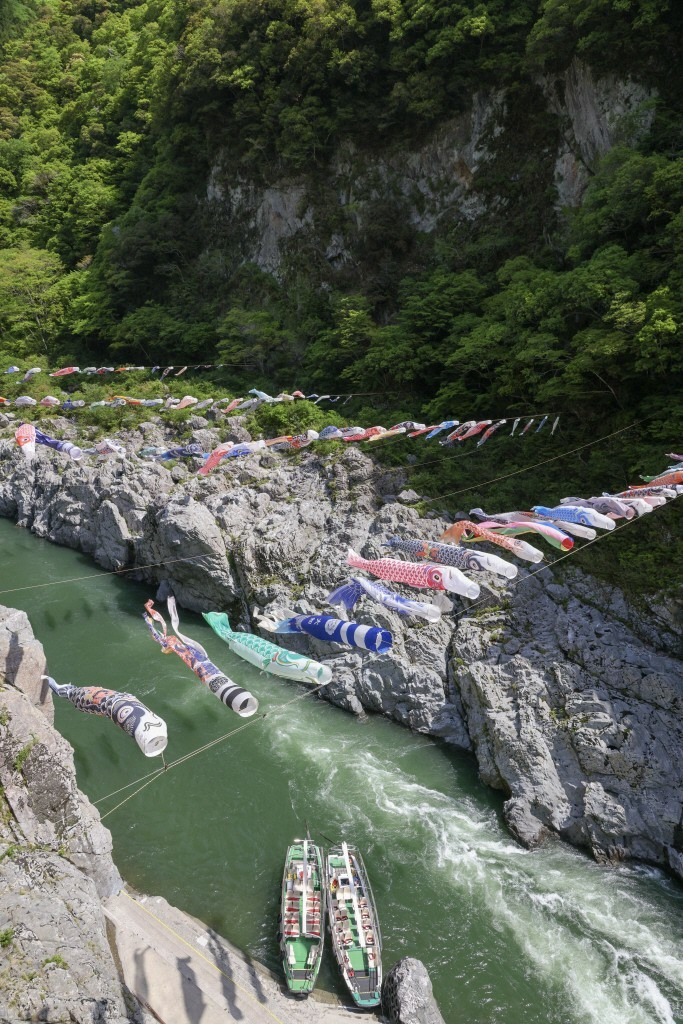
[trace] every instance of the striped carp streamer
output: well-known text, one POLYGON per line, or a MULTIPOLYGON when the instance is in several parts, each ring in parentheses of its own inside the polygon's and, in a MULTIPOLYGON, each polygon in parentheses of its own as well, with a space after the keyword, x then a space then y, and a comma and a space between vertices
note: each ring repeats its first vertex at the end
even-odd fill
POLYGON ((42 676, 54 694, 67 699, 81 712, 108 717, 126 733, 134 739, 145 756, 150 757, 161 755, 168 743, 166 723, 131 694, 98 687, 77 687, 70 684, 59 685, 51 676, 42 676))
POLYGON ((387 558, 369 560, 362 557, 349 548, 347 563, 352 567, 362 569, 381 579, 402 583, 417 588, 429 588, 437 590, 443 590, 473 599, 479 596, 480 590, 479 585, 471 581, 456 568, 442 565, 413 563, 387 558))
POLYGON ((258 709, 258 702, 249 692, 240 687, 222 673, 220 669, 210 661, 206 652, 200 644, 188 637, 181 635, 167 636, 165 619, 153 606, 153 600, 145 602, 144 620, 155 641, 161 646, 163 653, 176 653, 195 674, 200 681, 204 685, 223 703, 242 717, 251 717, 258 709), (154 620, 162 626, 161 632, 155 628, 154 620))
POLYGON ((274 633, 305 633, 319 640, 347 645, 381 654, 387 653, 393 647, 393 638, 391 632, 380 628, 342 620, 326 615, 294 615, 277 622, 263 617, 258 624, 263 628, 274 633))
POLYGON ((365 595, 387 608, 400 614, 407 615, 414 615, 425 619, 430 622, 440 621, 441 611, 437 606, 427 602, 421 602, 406 598, 389 589, 385 584, 358 577, 352 577, 347 582, 329 594, 324 603, 334 606, 342 605, 347 611, 351 610, 360 598, 365 595))
MULTIPOLYGON (((332 671, 328 666, 281 647, 252 633, 245 633, 233 630, 225 613, 210 612, 202 614, 204 619, 219 637, 226 642, 234 653, 259 669, 278 676, 303 682, 311 682, 321 686, 329 683, 332 678, 332 671)), ((173 615, 170 598, 168 604, 173 622, 173 615)))
POLYGON ((453 524, 442 534, 441 541, 450 540, 457 544, 462 540, 468 541, 473 536, 490 542, 506 549, 523 559, 536 563, 543 560, 543 552, 527 543, 510 537, 502 536, 471 521, 463 520, 453 524))
POLYGON ((481 571, 491 571, 512 580, 518 573, 517 566, 495 555, 465 547, 415 539, 405 539, 395 536, 389 538, 383 546, 435 563, 452 566, 460 570, 481 571))

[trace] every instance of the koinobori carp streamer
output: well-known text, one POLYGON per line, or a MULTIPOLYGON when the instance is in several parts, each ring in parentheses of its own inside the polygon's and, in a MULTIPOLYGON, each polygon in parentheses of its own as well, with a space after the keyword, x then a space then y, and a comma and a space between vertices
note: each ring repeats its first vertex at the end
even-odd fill
POLYGON ((461 570, 480 571, 491 571, 512 580, 518 575, 517 566, 497 556, 481 551, 460 546, 409 538, 405 539, 396 536, 388 538, 385 546, 428 561, 451 566, 461 570))
POLYGON ((24 423, 19 426, 15 433, 15 439, 23 454, 27 459, 31 459, 35 456, 36 434, 36 430, 33 425, 24 423))
POLYGON ((368 580, 361 577, 352 577, 347 582, 336 589, 327 596, 325 603, 334 606, 342 605, 347 611, 351 610, 360 598, 364 595, 391 610, 403 615, 414 615, 425 619, 431 622, 437 622, 441 617, 441 610, 434 604, 412 600, 394 592, 381 582, 368 580))
POLYGON ((263 617, 259 622, 262 628, 278 633, 305 633, 319 640, 337 643, 362 649, 381 654, 387 653, 393 647, 393 638, 390 632, 381 628, 338 619, 331 616, 319 615, 293 615, 277 622, 263 617))
POLYGON ((441 541, 451 540, 458 544, 461 540, 468 540, 472 537, 477 537, 509 550, 521 558, 535 563, 543 560, 543 552, 524 541, 509 537, 499 535, 477 524, 464 519, 453 524, 442 534, 441 541))
POLYGON ((200 681, 204 685, 221 701, 242 717, 251 717, 258 709, 258 702, 250 693, 236 684, 209 660, 207 653, 201 645, 187 636, 167 636, 165 620, 162 615, 154 609, 152 600, 145 602, 144 620, 152 636, 162 649, 163 653, 175 653, 194 673, 200 681), (154 620, 160 624, 161 632, 154 627, 154 620))
POLYGON ((440 565, 411 563, 389 558, 373 559, 365 559, 349 548, 347 563, 352 567, 362 569, 379 578, 408 585, 417 588, 429 588, 437 590, 443 590, 473 599, 479 596, 480 587, 456 568, 440 565))
MULTIPOLYGON (((285 678, 322 685, 326 685, 331 681, 332 671, 328 666, 286 649, 254 634, 232 630, 226 613, 210 612, 202 613, 203 617, 216 634, 227 643, 231 650, 240 657, 263 671, 285 678)), ((172 622, 175 630, 174 611, 170 598, 168 604, 172 622)))
POLYGON ((143 753, 149 757, 160 755, 166 747, 168 740, 166 723, 134 696, 128 693, 97 687, 77 687, 70 684, 58 684, 51 676, 42 676, 54 694, 67 699, 81 712, 108 717, 126 733, 134 739, 143 753))
POLYGON ((533 515, 518 515, 512 512, 489 516, 480 508, 470 509, 470 515, 483 520, 482 527, 492 532, 506 536, 515 537, 525 533, 536 533, 546 539, 552 546, 564 550, 571 550, 574 543, 570 535, 553 524, 539 520, 533 515))

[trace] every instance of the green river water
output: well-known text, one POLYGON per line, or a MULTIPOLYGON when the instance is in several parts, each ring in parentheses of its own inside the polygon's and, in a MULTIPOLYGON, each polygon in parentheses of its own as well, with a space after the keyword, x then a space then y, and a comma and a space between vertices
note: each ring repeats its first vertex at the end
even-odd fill
MULTIPOLYGON (((270 712, 233 737, 168 772, 104 819, 113 834, 115 860, 126 881, 141 891, 161 896, 207 923, 256 958, 278 970, 276 935, 280 878, 286 845, 308 822, 314 837, 355 842, 363 853, 379 909, 385 970, 404 954, 424 960, 447 1024, 670 1024, 683 1021, 683 889, 652 867, 605 869, 558 841, 530 853, 514 843, 501 821, 502 798, 479 783, 474 759, 376 716, 363 722, 313 696, 283 707, 305 687, 259 674, 231 653, 198 616, 182 612, 182 629, 205 645, 211 658, 260 699, 260 711, 270 712)), ((163 656, 142 622, 141 611, 153 588, 111 576, 33 589, 10 590, 99 572, 86 557, 38 539, 7 521, 0 521, 3 575, 0 602, 24 609, 47 654, 49 672, 59 681, 133 691, 167 721, 169 731, 168 762, 243 724, 239 718, 218 702, 174 655, 163 656)), ((56 701, 56 725, 75 748, 79 785, 95 802, 158 766, 157 759, 145 759, 134 742, 109 721, 81 714, 66 701, 56 701)), ((320 987, 343 993, 327 952, 320 987)), ((97 804, 103 816, 132 790, 97 804)))

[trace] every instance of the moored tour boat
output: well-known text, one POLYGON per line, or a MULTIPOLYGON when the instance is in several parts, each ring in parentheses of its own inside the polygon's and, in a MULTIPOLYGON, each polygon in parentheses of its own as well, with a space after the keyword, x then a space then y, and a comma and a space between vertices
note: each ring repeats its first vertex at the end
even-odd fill
POLYGON ((326 894, 333 950, 346 984, 357 1006, 364 1008, 372 1008, 380 1005, 382 976, 381 957, 381 938, 374 900, 367 875, 359 852, 356 847, 343 843, 330 849, 326 858, 326 894))
POLYGON ((287 851, 282 884, 281 903, 281 934, 280 943, 286 980, 290 992, 301 999, 307 997, 315 986, 322 956, 324 941, 324 922, 325 906, 322 889, 323 881, 322 850, 308 838, 304 840, 295 839, 287 851))

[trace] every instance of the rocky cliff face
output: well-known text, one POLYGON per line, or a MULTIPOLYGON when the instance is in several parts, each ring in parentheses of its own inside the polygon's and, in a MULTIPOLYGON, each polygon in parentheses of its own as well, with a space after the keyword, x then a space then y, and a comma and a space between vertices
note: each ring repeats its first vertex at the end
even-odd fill
POLYGON ((138 1006, 122 989, 108 942, 100 899, 120 889, 122 882, 111 858, 111 838, 94 808, 77 788, 72 748, 52 727, 52 701, 39 680, 46 667, 41 645, 35 640, 25 613, 0 606, 0 834, 0 859, 3 884, 0 890, 0 1019, 4 1021, 44 1020, 122 1024, 140 1019, 138 1006))
MULTIPOLYGON (((608 861, 634 857, 665 865, 683 877, 682 730, 683 672, 679 607, 632 609, 618 591, 603 587, 578 572, 527 574, 524 569, 511 585, 481 573, 482 597, 473 605, 435 595, 445 614, 436 625, 404 619, 376 605, 363 604, 355 618, 391 629, 395 639, 393 654, 377 657, 296 636, 287 637, 287 645, 331 663, 335 676, 323 695, 350 711, 384 713, 406 726, 476 753, 483 780, 507 793, 506 816, 512 832, 529 845, 553 831, 608 861)), ((181 604, 194 610, 227 609, 234 625, 256 630, 254 608, 272 617, 291 609, 302 614, 325 609, 325 596, 351 574, 344 561, 349 546, 366 557, 380 557, 388 534, 437 539, 447 524, 436 515, 420 518, 400 471, 385 471, 354 447, 322 458, 309 450, 289 459, 270 452, 243 462, 225 463, 208 478, 136 460, 75 465, 44 449, 28 464, 10 441, 0 441, 0 511, 42 536, 85 551, 107 569, 139 566, 138 577, 173 591, 181 604)), ((160 422, 144 424, 127 438, 130 449, 173 440, 160 422)), ((193 417, 194 437, 207 447, 218 439, 218 432, 205 418, 193 417)), ((244 427, 234 422, 232 429, 243 437, 244 427)))
MULTIPOLYGON (((486 611, 482 619, 461 621, 453 639, 455 675, 483 780, 511 795, 504 808, 511 829, 526 845, 536 844, 546 831, 556 832, 578 845, 587 846, 600 862, 632 857, 665 864, 682 876, 681 791, 682 775, 679 762, 682 742, 683 663, 637 637, 640 624, 620 593, 600 585, 582 573, 569 571, 559 579, 526 578, 500 606, 486 611)), ((659 645, 675 649, 676 636, 663 629, 659 645)))
MULTIPOLYGON (((357 263, 362 238, 374 222, 387 216, 387 203, 406 228, 428 235, 450 224, 475 220, 503 199, 481 192, 479 176, 498 146, 513 153, 519 150, 519 122, 506 119, 508 100, 504 92, 477 92, 472 98, 470 108, 441 127, 417 149, 379 154, 362 153, 347 144, 336 153, 323 180, 285 179, 262 187, 236 177, 234 166, 217 161, 207 182, 206 207, 221 239, 235 239, 237 260, 252 262, 265 271, 279 277, 286 276, 288 263, 303 251, 309 266, 314 263, 332 274, 357 263)), ((557 210, 579 205, 598 158, 619 142, 632 144, 649 131, 654 113, 652 92, 638 83, 609 76, 595 78, 589 68, 576 59, 560 77, 539 76, 530 106, 546 109, 556 130, 538 146, 555 146, 554 160, 548 161, 548 191, 555 191, 557 210)))

